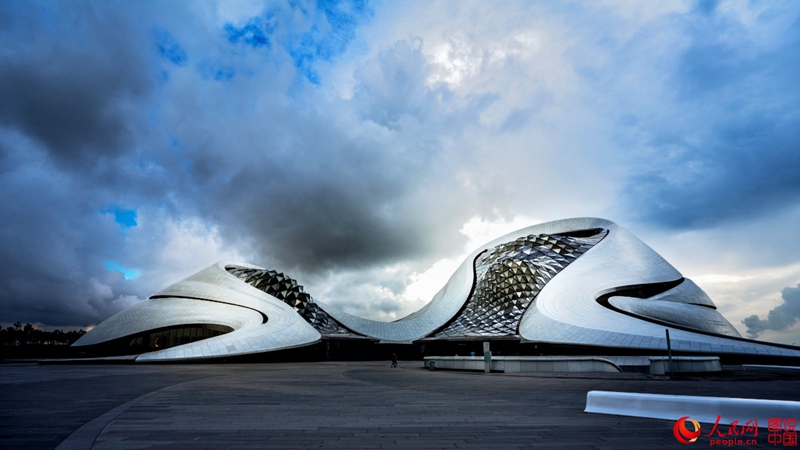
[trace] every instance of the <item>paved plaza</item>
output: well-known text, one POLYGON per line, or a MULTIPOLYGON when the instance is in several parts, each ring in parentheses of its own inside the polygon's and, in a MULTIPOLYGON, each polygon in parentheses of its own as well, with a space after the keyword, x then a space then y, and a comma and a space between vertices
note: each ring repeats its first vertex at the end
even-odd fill
MULTIPOLYGON (((631 376, 570 378, 422 370, 421 362, 400 362, 400 368, 391 369, 388 362, 246 364, 124 365, 66 365, 0 364, 0 447, 7 449, 57 448, 132 449, 232 449, 255 448, 284 449, 323 448, 348 449, 407 449, 630 448, 688 448, 674 440, 671 421, 583 413, 588 390, 597 390, 793 400, 800 400, 800 376, 788 374, 733 371, 707 378, 694 377, 666 380, 631 376)), ((765 429, 760 432, 757 444, 733 448, 776 448, 767 442, 765 429)), ((701 437, 691 448, 709 448, 708 438, 701 437)))

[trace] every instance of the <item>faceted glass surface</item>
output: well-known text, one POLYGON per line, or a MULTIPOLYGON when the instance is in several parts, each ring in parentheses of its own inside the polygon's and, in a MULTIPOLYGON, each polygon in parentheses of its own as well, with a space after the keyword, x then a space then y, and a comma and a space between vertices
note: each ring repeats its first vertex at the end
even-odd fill
POLYGON ((235 266, 226 266, 227 271, 247 283, 282 301, 293 308, 310 324, 321 334, 346 334, 350 332, 333 319, 314 302, 311 296, 303 291, 303 287, 293 279, 283 274, 273 270, 265 270, 235 266))
POLYGON ((543 234, 526 236, 498 246, 477 256, 475 263, 475 286, 463 310, 434 337, 511 336, 518 334, 518 327, 522 316, 548 281, 581 255, 591 248, 606 236, 607 231, 598 229, 595 234, 585 237, 543 234))

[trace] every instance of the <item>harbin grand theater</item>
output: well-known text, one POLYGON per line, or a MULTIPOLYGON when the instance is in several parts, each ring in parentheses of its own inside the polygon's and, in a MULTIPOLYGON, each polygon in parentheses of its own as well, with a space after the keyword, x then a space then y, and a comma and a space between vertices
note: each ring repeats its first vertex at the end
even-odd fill
POLYGON ((384 358, 389 351, 420 358, 426 354, 465 354, 480 350, 481 344, 488 341, 497 355, 665 355, 669 337, 670 351, 677 355, 715 355, 725 360, 782 359, 800 357, 799 348, 743 338, 718 310, 707 294, 643 242, 612 221, 595 218, 574 218, 539 224, 502 236, 472 252, 441 289, 422 309, 391 323, 361 318, 311 297, 296 281, 283 273, 240 262, 219 262, 159 291, 146 300, 100 323, 73 345, 88 356, 137 355, 136 362, 169 362, 212 359, 227 360, 254 358, 338 359, 384 358))

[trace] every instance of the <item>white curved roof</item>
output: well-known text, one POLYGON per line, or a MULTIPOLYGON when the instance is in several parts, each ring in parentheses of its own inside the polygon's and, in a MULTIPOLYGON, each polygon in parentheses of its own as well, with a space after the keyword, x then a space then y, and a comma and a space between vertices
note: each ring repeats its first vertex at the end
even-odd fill
POLYGON ((310 345, 321 340, 320 334, 291 308, 283 302, 243 282, 225 270, 227 264, 249 267, 255 267, 247 264, 219 262, 157 293, 148 300, 120 313, 105 321, 79 339, 74 345, 79 346, 91 345, 167 326, 186 324, 215 324, 232 327, 234 331, 218 336, 140 355, 136 361, 163 361, 207 358, 258 353, 310 345))
MULTIPOLYGON (((667 350, 665 331, 669 327, 672 350, 713 353, 733 353, 793 356, 800 356, 797 350, 750 341, 709 335, 654 323, 617 312, 603 306, 595 300, 602 294, 620 287, 674 281, 683 277, 680 273, 652 249, 626 230, 607 220, 601 226, 609 231, 608 236, 567 267, 547 284, 523 317, 519 329, 522 340, 566 344, 655 349, 667 350)), ((642 301, 662 310, 662 318, 674 311, 687 315, 696 312, 697 320, 709 320, 704 315, 711 311, 703 306, 694 306, 686 303, 709 304, 711 299, 689 279, 672 289, 644 300, 627 297, 610 297, 611 305, 642 301), (658 299, 673 303, 659 305, 658 299)), ((729 327, 734 329, 723 317, 717 314, 729 327)), ((733 337, 741 337, 734 331, 733 337)))
MULTIPOLYGON (((742 339, 729 322, 720 315, 707 295, 648 246, 627 231, 610 221, 596 218, 573 218, 531 226, 495 239, 471 253, 430 303, 411 315, 394 322, 379 322, 351 315, 331 305, 315 301, 327 314, 350 330, 368 337, 391 343, 408 343, 433 336, 457 318, 469 324, 465 313, 475 283, 475 259, 492 254, 503 244, 525 245, 525 253, 551 269, 546 279, 534 274, 535 282, 515 274, 527 286, 537 285, 529 294, 532 300, 512 305, 516 312, 510 315, 499 307, 492 294, 482 296, 499 318, 516 327, 520 341, 603 347, 615 347, 666 350, 665 329, 669 328, 673 350, 690 352, 755 354, 779 356, 800 356, 795 348, 742 339), (560 253, 576 242, 583 248, 558 264, 549 265, 547 252, 560 253), (528 236, 542 236, 554 243, 551 249, 539 254, 528 236), (583 241, 575 231, 604 230, 583 241)), ((225 267, 230 265, 265 270, 248 264, 219 262, 159 292, 148 300, 103 322, 76 342, 76 346, 92 345, 165 327, 194 324, 217 324, 234 328, 232 332, 187 344, 140 355, 136 361, 160 361, 227 356, 270 351, 310 345, 321 340, 321 334, 289 305, 229 273, 225 267)), ((512 252, 495 261, 520 261, 525 257, 512 252)), ((485 328, 470 336, 482 338, 485 328)), ((462 333, 473 333, 467 324, 462 333)), ((500 283, 518 283, 508 278, 500 283)), ((435 339, 449 339, 439 334, 435 339)))
POLYGON ((418 311, 404 318, 394 322, 383 322, 366 319, 348 314, 333 306, 317 301, 324 310, 341 323, 356 332, 379 339, 383 342, 410 342, 427 336, 441 327, 456 315, 465 303, 474 283, 474 273, 473 266, 475 258, 480 254, 500 244, 531 234, 553 234, 570 230, 581 230, 595 228, 605 228, 614 224, 603 219, 585 218, 561 220, 528 227, 500 237, 473 251, 459 267, 446 284, 434 297, 432 301, 418 311))
POLYGON ((395 322, 378 322, 350 315, 330 305, 320 303, 324 310, 353 331, 387 342, 409 342, 427 337, 456 317, 464 306, 475 282, 473 267, 475 258, 485 251, 492 251, 496 246, 530 235, 557 235, 581 230, 604 229, 609 234, 551 279, 544 287, 522 317, 519 326, 519 335, 522 341, 606 347, 620 347, 663 350, 667 348, 665 330, 669 327, 672 348, 679 351, 714 353, 734 353, 791 356, 800 356, 798 350, 742 339, 733 326, 716 311, 712 301, 695 283, 682 277, 681 273, 648 246, 629 232, 611 221, 597 218, 572 218, 531 226, 502 236, 475 250, 462 264, 434 299, 419 311, 395 322), (596 300, 601 295, 624 287, 681 281, 676 287, 645 299, 616 296, 608 300, 611 305, 632 314, 627 315, 602 305, 596 300), (656 319, 666 322, 676 317, 686 324, 699 324, 732 337, 716 336, 650 321, 656 319))

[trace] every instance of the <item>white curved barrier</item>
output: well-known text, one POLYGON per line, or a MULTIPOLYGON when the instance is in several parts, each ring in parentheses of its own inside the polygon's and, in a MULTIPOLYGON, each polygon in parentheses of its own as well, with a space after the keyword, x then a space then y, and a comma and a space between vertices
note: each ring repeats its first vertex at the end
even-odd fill
POLYGON ((715 423, 720 415, 719 423, 728 424, 737 420, 742 424, 757 419, 759 427, 766 427, 769 418, 800 418, 800 402, 774 400, 716 397, 688 396, 602 391, 588 391, 585 412, 669 420, 676 420, 686 416, 703 423, 715 423))

